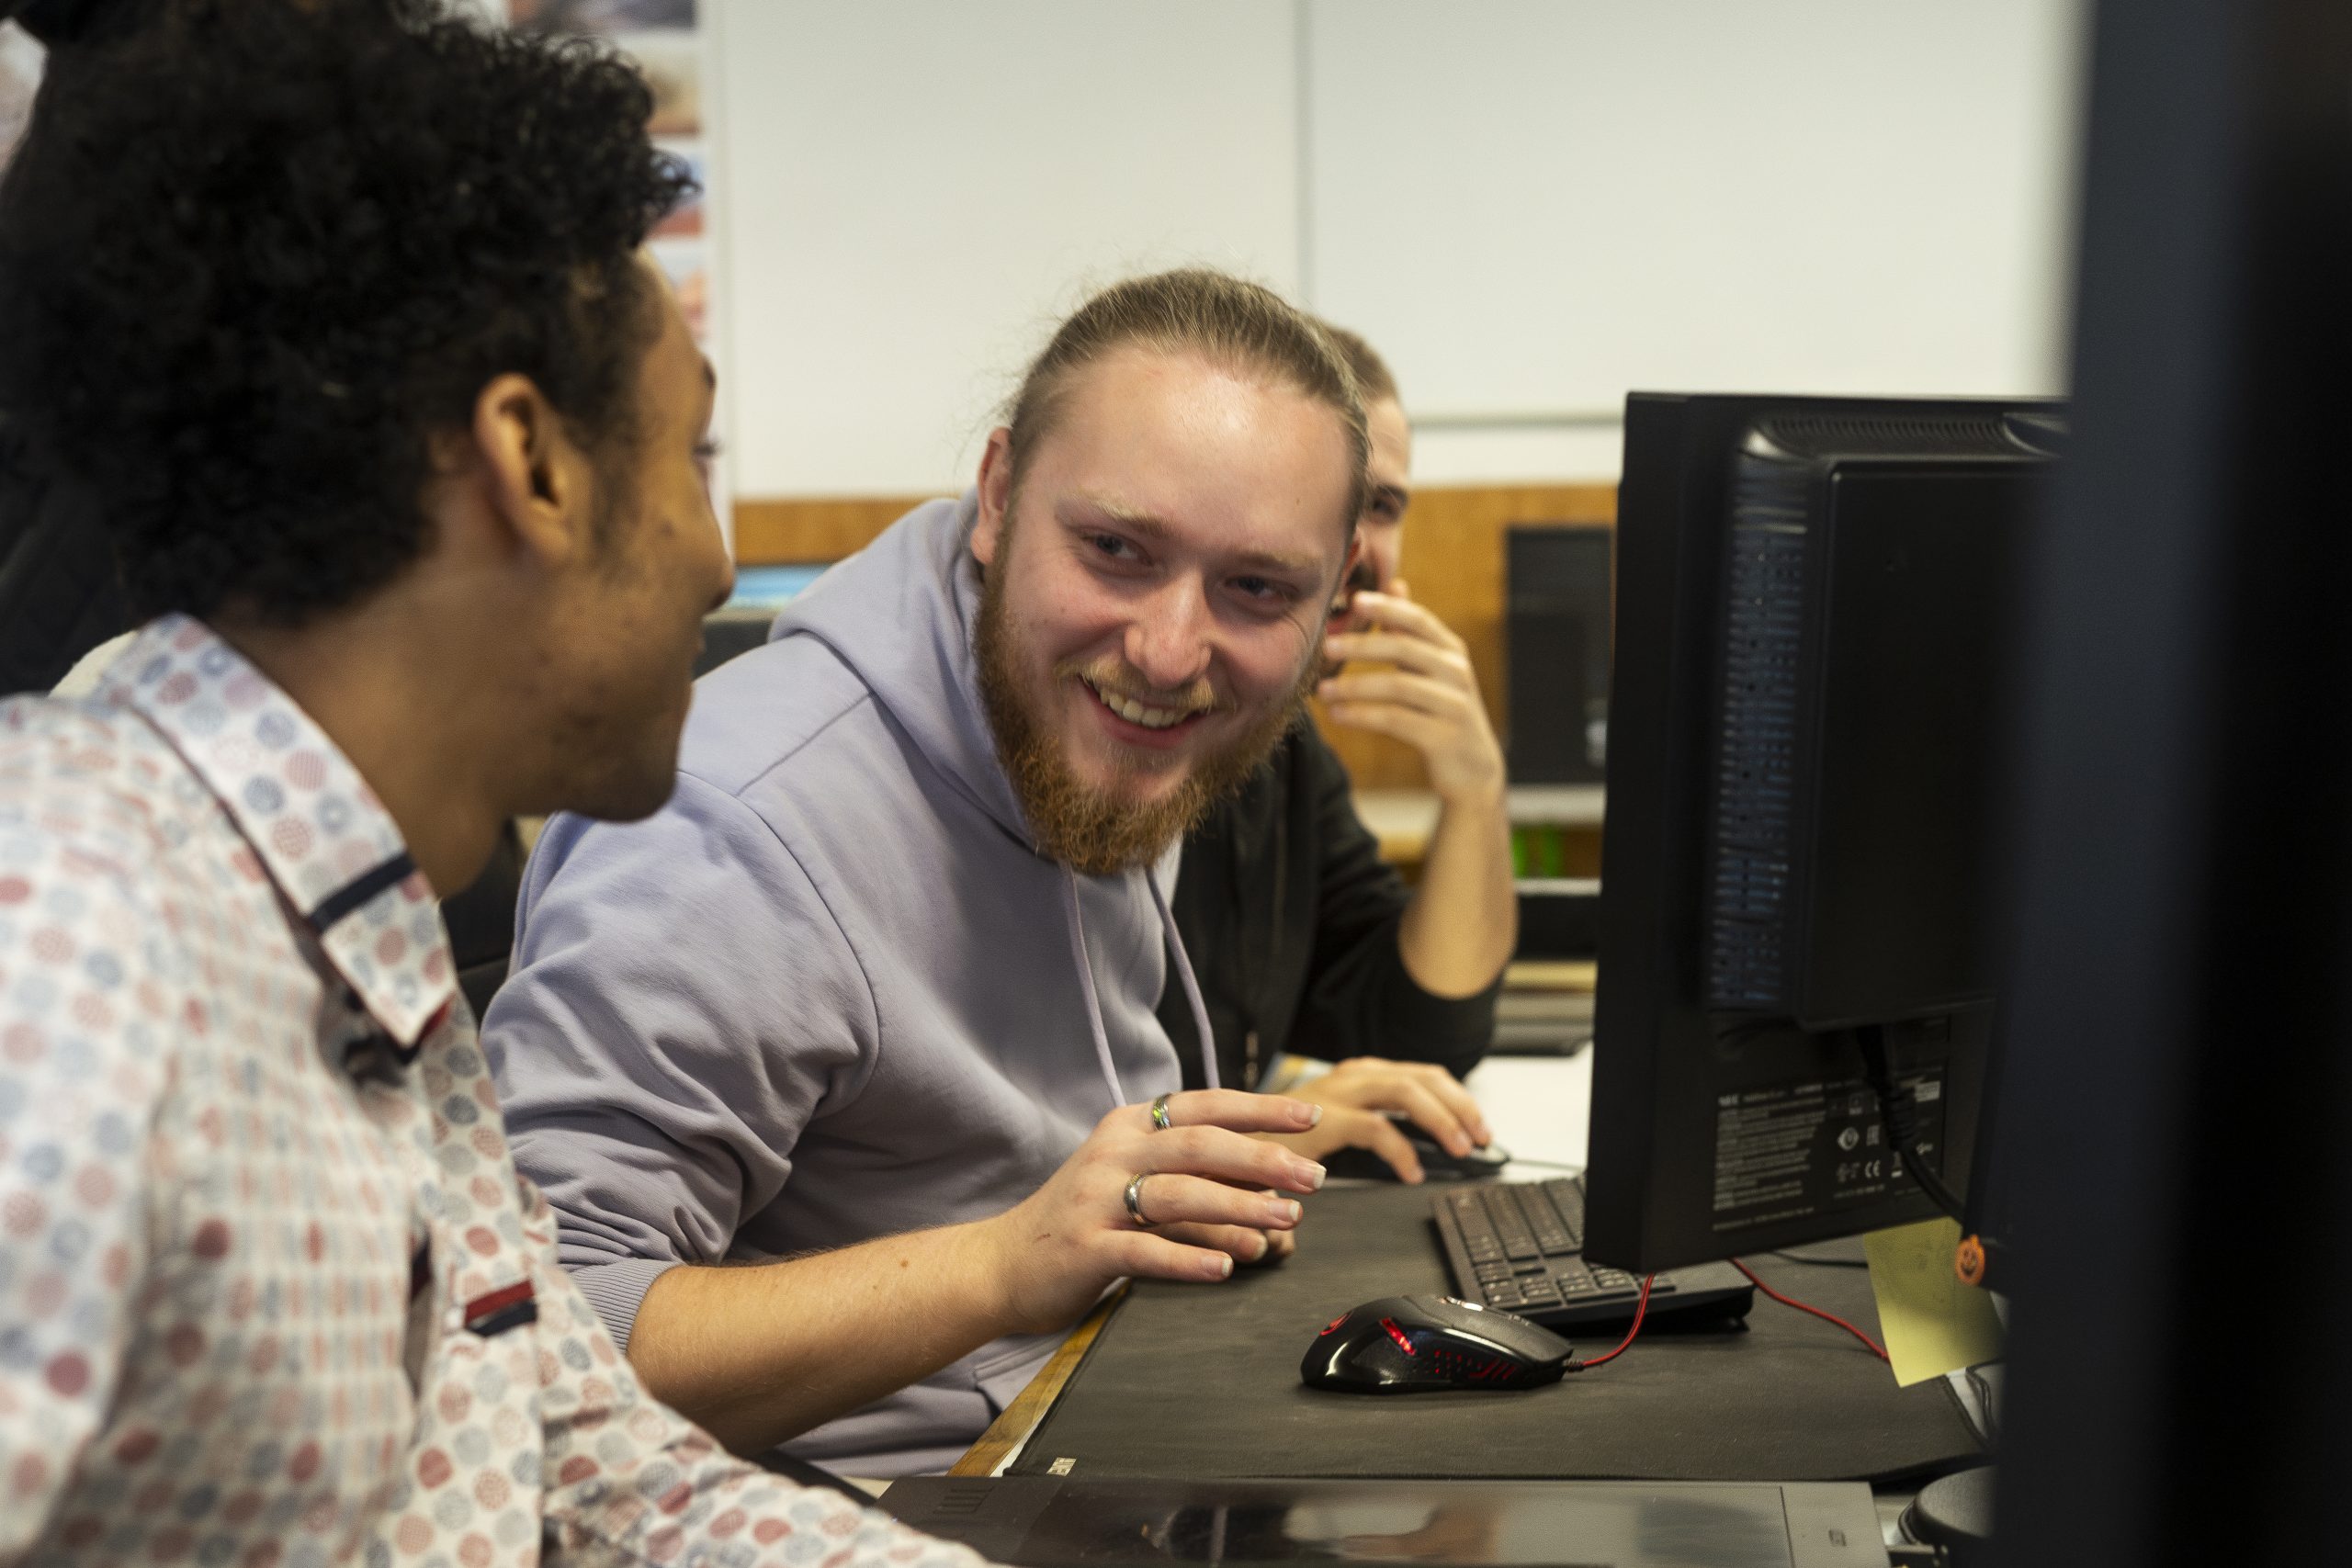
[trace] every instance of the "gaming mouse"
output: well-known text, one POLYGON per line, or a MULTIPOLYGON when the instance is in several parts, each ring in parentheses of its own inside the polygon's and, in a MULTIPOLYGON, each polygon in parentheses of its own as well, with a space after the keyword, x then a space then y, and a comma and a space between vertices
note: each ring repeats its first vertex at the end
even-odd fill
MULTIPOLYGON (((1419 1159, 1425 1178, 1434 1180, 1464 1179, 1498 1175, 1510 1160, 1509 1153, 1494 1143, 1458 1157, 1446 1151, 1433 1137, 1402 1111, 1383 1111, 1397 1126, 1419 1159)), ((1396 1169, 1374 1151, 1355 1146, 1335 1150, 1322 1161, 1329 1177, 1363 1179, 1399 1180, 1396 1169)))
POLYGON ((1463 1389, 1521 1389, 1559 1382, 1572 1352, 1568 1341, 1525 1319, 1447 1296, 1409 1296, 1375 1299, 1350 1310, 1329 1323, 1310 1345, 1301 1365, 1302 1382, 1312 1387, 1368 1393, 1391 1393, 1463 1389))

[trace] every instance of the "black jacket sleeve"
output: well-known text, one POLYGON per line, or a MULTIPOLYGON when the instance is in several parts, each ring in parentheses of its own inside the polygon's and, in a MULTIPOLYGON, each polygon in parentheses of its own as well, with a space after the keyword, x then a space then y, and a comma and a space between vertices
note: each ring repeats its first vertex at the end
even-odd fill
POLYGON ((1305 994, 1286 1048, 1328 1060, 1363 1055, 1439 1064, 1460 1076, 1476 1064, 1491 1043, 1499 976, 1487 989, 1463 999, 1442 998, 1422 988, 1407 971, 1397 942, 1410 891, 1394 868, 1380 861, 1376 841, 1355 813, 1349 776, 1340 761, 1310 725, 1301 732, 1295 785, 1311 809, 1317 896, 1305 994))

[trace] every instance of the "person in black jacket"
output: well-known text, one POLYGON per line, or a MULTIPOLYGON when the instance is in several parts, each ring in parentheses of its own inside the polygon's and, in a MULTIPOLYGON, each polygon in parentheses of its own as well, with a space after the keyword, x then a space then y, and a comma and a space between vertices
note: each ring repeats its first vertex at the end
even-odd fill
MULTIPOLYGON (((1327 646, 1335 671, 1317 688, 1332 721, 1403 739, 1421 752, 1442 808, 1416 887, 1379 859, 1375 840, 1355 815, 1346 769, 1304 715, 1265 766, 1185 837, 1172 908, 1204 994, 1224 1083, 1256 1090, 1276 1057, 1288 1052, 1337 1063, 1329 1073, 1284 1091, 1327 1107, 1317 1131, 1288 1140, 1313 1156, 1344 1145, 1374 1149, 1409 1181, 1422 1175, 1409 1145, 1381 1112, 1403 1111, 1456 1155, 1487 1142, 1487 1123, 1459 1081, 1491 1042, 1495 995, 1517 935, 1502 758, 1461 639, 1417 604, 1396 574, 1402 522, 1409 499, 1409 433, 1392 374, 1360 336, 1325 326, 1350 361, 1364 394, 1371 436, 1371 487, 1358 529, 1363 544, 1351 597, 1335 610, 1327 646), (1340 670, 1350 660, 1394 667, 1385 671, 1340 670)), ((1199 1076, 1190 1009, 1172 977, 1157 1010, 1193 1080, 1199 1076)))

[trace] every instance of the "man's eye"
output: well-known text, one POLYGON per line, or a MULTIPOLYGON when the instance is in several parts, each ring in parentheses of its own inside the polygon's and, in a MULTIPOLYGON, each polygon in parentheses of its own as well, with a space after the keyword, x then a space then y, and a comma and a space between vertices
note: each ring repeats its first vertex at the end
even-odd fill
POLYGON ((1115 558, 1132 558, 1134 552, 1128 542, 1120 536, 1107 534, 1099 534, 1092 536, 1091 542, 1101 554, 1115 558))
POLYGON ((1244 576, 1232 580, 1234 587, 1247 597, 1267 603, 1288 603, 1295 594, 1289 585, 1261 577, 1244 576))

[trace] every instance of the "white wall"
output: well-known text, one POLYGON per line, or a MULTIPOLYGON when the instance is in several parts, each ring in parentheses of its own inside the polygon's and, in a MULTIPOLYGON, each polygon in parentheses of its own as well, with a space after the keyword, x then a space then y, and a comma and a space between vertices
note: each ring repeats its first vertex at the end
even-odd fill
POLYGON ((752 496, 895 493, 958 487, 1021 364, 1087 288, 1129 271, 1197 259, 1238 268, 1366 333, 1393 361, 1418 421, 1417 469, 1423 483, 1614 477, 1617 408, 1629 387, 2036 393, 2059 389, 2081 0, 703 0, 720 9, 731 418, 737 492, 752 496))
POLYGON ((1316 308, 1370 334, 1391 361, 1425 432, 1418 466, 1425 483, 1455 468, 1476 479, 1518 463, 1615 461, 1615 415, 1628 389, 1988 393, 2058 391, 2075 108, 2077 6, 2062 0, 1311 0, 1306 47, 1311 167, 1306 291, 1316 308))
POLYGON ((1110 5, 1095 0, 729 0, 721 63, 726 100, 733 438, 739 495, 906 493, 967 483, 996 408, 1057 320, 1095 287, 1130 272, 1198 260, 1241 270, 1291 294, 1299 283, 1295 20, 1289 5, 1244 0, 1110 5))

